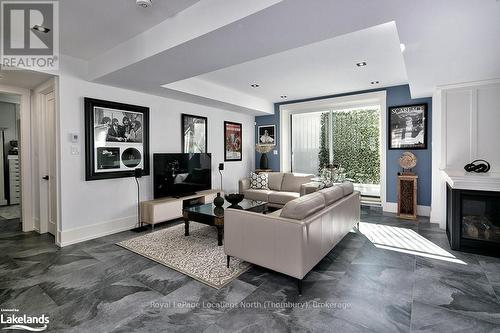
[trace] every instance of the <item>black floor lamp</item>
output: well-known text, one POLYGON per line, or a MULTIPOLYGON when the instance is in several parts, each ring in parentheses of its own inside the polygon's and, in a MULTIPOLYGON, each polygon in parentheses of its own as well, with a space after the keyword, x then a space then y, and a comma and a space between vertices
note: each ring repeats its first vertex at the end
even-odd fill
POLYGON ((136 232, 142 232, 147 230, 147 227, 143 225, 141 219, 140 198, 140 187, 138 179, 142 177, 143 171, 141 168, 136 168, 134 174, 137 186, 137 208, 138 216, 137 227, 131 229, 131 231, 136 232))

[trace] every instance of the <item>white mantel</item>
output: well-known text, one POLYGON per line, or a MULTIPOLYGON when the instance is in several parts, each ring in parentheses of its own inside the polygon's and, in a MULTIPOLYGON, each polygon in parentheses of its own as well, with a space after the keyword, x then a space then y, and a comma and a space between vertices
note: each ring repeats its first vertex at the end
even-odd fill
POLYGON ((447 183, 454 189, 474 190, 483 191, 491 191, 500 192, 500 173, 495 172, 481 173, 469 173, 464 170, 450 170, 446 169, 442 170, 443 176, 447 183))

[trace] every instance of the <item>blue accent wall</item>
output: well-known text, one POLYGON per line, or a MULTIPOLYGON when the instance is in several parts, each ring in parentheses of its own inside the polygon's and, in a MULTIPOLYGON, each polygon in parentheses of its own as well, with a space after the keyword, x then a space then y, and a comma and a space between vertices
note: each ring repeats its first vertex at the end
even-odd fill
MULTIPOLYGON (((279 109, 280 105, 290 104, 321 99, 345 96, 385 90, 387 95, 386 100, 387 108, 394 106, 427 103, 428 107, 427 130, 427 150, 412 150, 418 159, 417 167, 413 170, 419 176, 418 181, 418 196, 417 201, 418 205, 431 206, 431 182, 432 174, 431 168, 432 162, 431 158, 432 136, 432 98, 427 98, 411 99, 409 85, 401 85, 392 87, 341 94, 337 95, 323 96, 314 98, 277 103, 273 106, 275 111, 274 115, 262 116, 255 117, 255 137, 258 138, 257 127, 264 125, 276 125, 276 149, 279 153, 275 156, 272 152, 268 153, 269 167, 278 172, 280 168, 280 124, 279 109)), ((386 173, 387 202, 397 202, 397 197, 396 186, 397 174, 400 170, 398 159, 405 150, 388 150, 386 146, 386 173)), ((256 152, 256 168, 259 168, 260 154, 256 152)), ((389 135, 385 133, 382 135, 389 135)))

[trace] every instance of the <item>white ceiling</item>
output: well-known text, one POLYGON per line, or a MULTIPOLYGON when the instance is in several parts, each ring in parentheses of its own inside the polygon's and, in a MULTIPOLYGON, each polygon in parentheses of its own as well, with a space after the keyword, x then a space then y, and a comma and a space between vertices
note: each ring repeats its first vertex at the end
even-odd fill
POLYGON ((153 8, 140 8, 136 6, 135 0, 60 0, 60 23, 61 53, 83 59, 88 60, 129 39, 149 29, 170 17, 174 16, 200 0, 153 0, 153 8))
POLYGON ((273 112, 272 103, 283 93, 290 99, 319 96, 372 88, 369 81, 378 80, 383 87, 408 82, 413 98, 431 96, 437 86, 472 81, 500 78, 500 0, 426 0, 412 1, 390 0, 252 0, 155 1, 152 11, 136 9, 134 0, 61 0, 61 41, 62 53, 90 60, 89 65, 91 81, 198 103, 216 105, 229 110, 259 114, 273 112), (359 60, 366 60, 369 66, 359 70, 352 65, 359 60), (247 86, 254 81, 261 84, 261 88, 253 90, 247 86), (399 41, 407 46, 401 58, 399 41))
MULTIPOLYGON (((241 92, 259 97, 271 102, 281 102, 280 95, 286 95, 289 100, 300 99, 331 94, 370 89, 382 86, 390 86, 408 83, 404 61, 400 47, 400 43, 395 23, 391 22, 362 30, 261 58, 241 64, 229 67, 199 76, 197 78, 222 86, 231 88, 241 92), (355 63, 365 61, 368 65, 364 67, 358 67, 355 63), (259 83, 259 88, 252 88, 251 83, 259 83), (371 81, 380 81, 379 85, 372 85, 371 81)), ((173 85, 166 85, 167 89, 173 85)))
POLYGON ((2 70, 0 73, 0 85, 4 85, 22 88, 29 89, 33 89, 54 76, 49 74, 39 72, 24 70, 2 70))

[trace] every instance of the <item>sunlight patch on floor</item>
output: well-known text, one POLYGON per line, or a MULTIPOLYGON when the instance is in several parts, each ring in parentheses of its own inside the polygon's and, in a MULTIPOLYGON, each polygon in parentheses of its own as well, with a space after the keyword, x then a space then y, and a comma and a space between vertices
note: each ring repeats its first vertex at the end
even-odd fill
POLYGON ((359 227, 360 232, 362 233, 378 248, 416 255, 424 257, 452 262, 466 265, 466 263, 440 247, 423 237, 413 230, 405 228, 360 222, 359 227))

